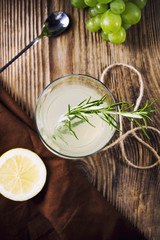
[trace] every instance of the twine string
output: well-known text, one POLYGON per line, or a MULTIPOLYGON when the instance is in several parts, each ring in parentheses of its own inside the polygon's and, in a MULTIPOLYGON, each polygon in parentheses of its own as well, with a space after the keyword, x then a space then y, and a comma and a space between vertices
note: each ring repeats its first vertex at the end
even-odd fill
MULTIPOLYGON (((150 145, 148 144, 139 137, 137 136, 136 131, 141 129, 142 128, 138 127, 133 128, 133 122, 131 122, 131 129, 127 131, 127 132, 123 134, 123 124, 122 117, 120 114, 119 118, 120 126, 120 134, 118 139, 104 148, 102 151, 108 150, 110 148, 118 144, 120 144, 121 152, 122 150, 122 155, 129 165, 135 168, 140 169, 150 169, 154 167, 160 163, 160 157, 156 150, 150 145), (139 166, 135 164, 132 163, 127 157, 124 144, 124 140, 131 134, 141 143, 146 147, 154 154, 157 159, 157 160, 155 163, 148 166, 139 166)), ((109 65, 109 66, 105 68, 101 76, 100 81, 104 83, 105 85, 105 78, 104 78, 107 72, 111 69, 115 67, 120 66, 126 67, 134 71, 138 76, 139 84, 140 84, 139 95, 136 101, 135 108, 134 106, 134 111, 136 111, 138 109, 143 97, 144 91, 144 86, 141 74, 139 71, 132 66, 122 63, 117 63, 115 64, 109 65)), ((157 132, 160 136, 160 131, 156 128, 149 126, 147 128, 157 132)), ((146 129, 146 127, 147 126, 144 126, 142 127, 146 129)))

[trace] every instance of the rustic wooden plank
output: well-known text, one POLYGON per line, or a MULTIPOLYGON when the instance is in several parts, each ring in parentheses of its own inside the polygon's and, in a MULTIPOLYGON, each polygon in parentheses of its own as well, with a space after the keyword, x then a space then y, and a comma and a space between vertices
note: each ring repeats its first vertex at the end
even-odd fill
MULTIPOLYGON (((46 85, 58 77, 68 74, 75 73, 82 73, 90 75, 99 79, 105 67, 113 63, 122 62, 136 67, 143 75, 145 91, 142 106, 148 98, 152 102, 156 97, 159 101, 160 86, 159 84, 160 60, 159 45, 160 17, 159 13, 160 7, 158 0, 153 1, 149 0, 145 9, 144 8, 141 22, 127 31, 127 38, 126 43, 119 45, 104 42, 99 33, 91 33, 86 30, 85 23, 88 18, 87 10, 79 10, 72 7, 69 0, 29 0, 15 1, 7 0, 0 0, 0 68, 21 50, 40 33, 43 22, 52 11, 57 10, 62 10, 69 14, 71 22, 70 29, 58 38, 45 38, 40 41, 24 54, 1 74, 0 79, 7 90, 30 116, 34 118, 34 110, 38 97, 46 85)), ((109 150, 81 160, 73 162, 82 173, 97 189, 109 201, 145 233, 148 239, 153 239, 158 240, 160 235, 160 184, 159 166, 149 170, 138 170, 131 167, 123 159, 119 145, 109 150)), ((132 71, 122 67, 118 67, 109 71, 106 75, 106 84, 112 91, 117 101, 118 100, 124 99, 134 104, 139 92, 139 86, 136 75, 132 71)), ((144 165, 150 164, 156 161, 155 157, 131 136, 125 140, 126 152, 133 163, 144 165)), ((160 140, 158 135, 151 131, 151 143, 158 153, 160 140)), ((153 117, 154 122, 152 126, 160 127, 160 113, 158 112, 153 117)), ((124 125, 124 131, 128 130, 130 126, 125 120, 124 125)), ((160 109, 160 104, 158 100, 155 105, 157 109, 160 109)), ((118 133, 114 139, 118 138, 118 133)))

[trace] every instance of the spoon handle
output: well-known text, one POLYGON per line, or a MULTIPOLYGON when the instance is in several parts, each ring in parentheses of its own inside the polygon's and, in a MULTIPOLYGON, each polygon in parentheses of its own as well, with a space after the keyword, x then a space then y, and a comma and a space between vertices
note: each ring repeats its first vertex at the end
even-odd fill
POLYGON ((20 52, 12 59, 5 65, 0 69, 0 73, 1 73, 12 63, 19 57, 27 50, 32 46, 40 40, 37 38, 36 38, 30 43, 20 52))

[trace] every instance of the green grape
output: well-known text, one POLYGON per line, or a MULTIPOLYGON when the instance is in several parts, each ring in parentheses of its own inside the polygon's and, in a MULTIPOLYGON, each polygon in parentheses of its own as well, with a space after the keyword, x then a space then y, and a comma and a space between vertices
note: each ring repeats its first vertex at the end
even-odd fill
POLYGON ((110 42, 114 43, 119 44, 124 42, 126 38, 126 32, 124 28, 122 27, 120 27, 119 31, 111 34, 108 34, 108 38, 110 42))
POLYGON ((114 14, 110 9, 108 10, 102 15, 101 20, 101 27, 103 31, 109 34, 110 34, 119 30, 121 26, 122 20, 120 15, 114 14))
POLYGON ((131 24, 123 23, 122 22, 122 27, 126 30, 130 28, 132 25, 131 24))
POLYGON ((96 8, 97 12, 99 13, 103 13, 107 11, 108 7, 108 5, 104 4, 98 3, 95 8, 96 8))
POLYGON ((97 0, 84 0, 85 4, 90 7, 95 7, 97 3, 97 0))
POLYGON ((141 9, 142 9, 146 6, 147 0, 129 0, 132 2, 136 5, 141 9))
POLYGON ((101 26, 101 18, 102 14, 100 14, 94 17, 94 22, 97 27, 99 27, 100 30, 101 26))
POLYGON ((108 34, 102 30, 101 34, 102 38, 106 41, 109 41, 108 36, 108 34))
POLYGON ((92 32, 97 32, 100 28, 100 26, 97 26, 95 23, 95 18, 93 17, 91 18, 86 22, 86 26, 89 31, 92 32))
POLYGON ((88 6, 84 3, 84 0, 71 0, 71 3, 74 7, 79 8, 84 8, 88 6))
POLYGON ((123 23, 127 23, 132 25, 136 24, 140 21, 141 17, 141 11, 139 7, 138 7, 134 4, 130 2, 129 2, 127 3, 126 4, 126 8, 125 10, 121 15, 123 22, 123 23))
POLYGON ((125 4, 123 0, 113 0, 110 4, 110 8, 113 13, 118 14, 122 14, 124 12, 125 8, 125 4))
POLYGON ((95 7, 91 7, 88 9, 88 13, 90 17, 93 17, 97 15, 98 14, 99 14, 96 9, 95 7))
POLYGON ((97 0, 99 3, 106 4, 111 2, 113 0, 97 0))

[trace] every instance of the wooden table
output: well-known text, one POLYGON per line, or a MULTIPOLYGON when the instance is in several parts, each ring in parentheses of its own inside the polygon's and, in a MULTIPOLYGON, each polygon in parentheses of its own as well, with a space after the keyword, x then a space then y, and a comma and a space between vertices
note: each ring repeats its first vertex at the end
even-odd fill
MULTIPOLYGON (((86 30, 85 23, 88 18, 87 10, 80 10, 72 8, 69 0, 32 0, 12 1, 0 0, 0 68, 6 63, 39 34, 44 20, 53 10, 62 10, 69 14, 71 21, 71 26, 63 35, 56 38, 45 38, 35 45, 1 74, 0 79, 3 85, 25 111, 32 117, 34 116, 35 105, 38 97, 46 85, 58 77, 68 74, 75 73, 87 74, 99 79, 104 69, 110 64, 120 62, 130 64, 136 68, 141 72, 144 82, 145 91, 141 106, 142 107, 148 98, 150 102, 155 99, 159 99, 160 91, 159 79, 160 65, 159 37, 160 31, 160 5, 158 0, 148 2, 146 8, 143 10, 141 22, 127 31, 127 39, 125 43, 119 45, 108 43, 102 40, 100 33, 91 33, 86 30)), ((148 239, 153 239, 158 240, 160 236, 160 183, 159 165, 149 170, 139 170, 129 166, 122 156, 119 145, 117 145, 109 150, 75 162, 74 163, 79 169, 88 179, 103 195, 108 200, 128 218, 143 231, 148 239)), ((115 67, 105 77, 107 86, 111 89, 117 101, 123 99, 127 100, 130 104, 135 102, 139 94, 139 85, 136 74, 132 71, 124 67, 115 67)), ((125 141, 127 156, 133 163, 141 165, 147 165, 155 162, 156 160, 152 153, 136 140, 133 136, 129 136, 125 141)), ((153 131, 149 133, 151 137, 150 143, 158 153, 160 139, 158 135, 153 131)), ((160 111, 153 115, 153 122, 149 124, 158 128, 160 125, 160 111)), ((125 131, 130 128, 128 122, 124 120, 125 131)), ((160 104, 158 100, 154 107, 160 110, 160 104)), ((114 139, 118 138, 118 133, 114 139)))

